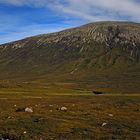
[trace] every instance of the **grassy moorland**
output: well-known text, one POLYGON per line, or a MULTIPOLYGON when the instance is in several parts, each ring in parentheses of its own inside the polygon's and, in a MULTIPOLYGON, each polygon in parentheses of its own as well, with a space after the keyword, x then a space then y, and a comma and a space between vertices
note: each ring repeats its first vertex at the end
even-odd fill
POLYGON ((140 66, 140 23, 114 22, 99 22, 89 24, 79 27, 55 33, 47 34, 31 37, 18 41, 0 45, 0 140, 110 140, 114 139, 119 140, 140 140, 140 66), (100 95, 95 95, 94 92, 104 93, 100 95))
POLYGON ((140 134, 140 98, 139 94, 115 94, 95 95, 89 91, 65 90, 47 90, 41 91, 40 89, 36 90, 32 90, 26 91, 19 89, 1 89, 0 94, 0 139, 3 140, 9 139, 10 140, 60 140, 96 140, 108 140, 112 139, 121 140, 140 140, 140 134), (33 112, 31 113, 22 111, 22 109, 27 107, 32 108, 33 112), (61 107, 66 107, 68 110, 62 112, 61 107), (17 109, 21 109, 21 111, 17 111, 17 109))

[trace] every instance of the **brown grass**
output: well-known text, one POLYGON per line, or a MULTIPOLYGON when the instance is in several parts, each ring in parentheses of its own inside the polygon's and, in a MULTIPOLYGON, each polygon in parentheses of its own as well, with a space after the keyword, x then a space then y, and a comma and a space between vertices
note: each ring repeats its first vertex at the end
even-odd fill
POLYGON ((16 98, 16 96, 12 96, 7 99, 3 98, 0 99, 0 138, 10 138, 14 140, 48 140, 52 139, 61 140, 82 140, 108 140, 112 139, 123 140, 140 140, 140 113, 138 110, 140 107, 140 96, 99 96, 83 96, 79 95, 75 96, 71 95, 55 95, 53 96, 45 96, 41 98, 35 98, 31 96, 27 98, 16 98), (16 112, 16 108, 21 108, 23 107, 32 107, 34 111, 33 113, 21 112, 16 112), (67 107, 68 111, 64 112, 59 109, 63 106, 67 107), (102 123, 108 123, 103 128, 102 123), (23 134, 25 130, 28 133, 23 134), (113 114, 112 118, 109 114, 113 114))

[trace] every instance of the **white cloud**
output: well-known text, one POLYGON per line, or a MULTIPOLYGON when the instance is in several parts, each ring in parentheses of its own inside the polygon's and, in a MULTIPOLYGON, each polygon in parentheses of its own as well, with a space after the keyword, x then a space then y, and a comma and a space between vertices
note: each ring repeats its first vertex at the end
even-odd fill
POLYGON ((121 16, 122 17, 124 16, 129 18, 129 20, 136 21, 140 22, 140 2, 139 2, 136 0, 0 0, 0 3, 11 4, 17 6, 22 6, 24 5, 36 7, 49 7, 54 10, 57 10, 57 12, 65 14, 67 14, 79 17, 90 21, 109 20, 120 20, 124 19, 119 17, 121 16))
MULTIPOLYGON (((134 0, 67 0, 67 4, 63 4, 63 3, 59 1, 56 6, 55 4, 54 6, 55 8, 62 12, 70 14, 84 18, 90 20, 96 20, 94 21, 101 20, 119 20, 121 15, 123 18, 124 16, 129 17, 130 20, 133 20, 140 21, 140 3, 139 3, 134 0)), ((53 5, 52 6, 53 8, 53 5)))

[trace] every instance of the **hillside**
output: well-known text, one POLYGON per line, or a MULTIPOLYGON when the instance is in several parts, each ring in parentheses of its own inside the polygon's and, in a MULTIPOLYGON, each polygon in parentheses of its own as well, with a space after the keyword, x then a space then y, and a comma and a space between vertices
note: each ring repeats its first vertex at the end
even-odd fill
MULTIPOLYGON (((55 33, 41 35, 28 38, 18 41, 0 45, 0 79, 1 87, 16 85, 23 86, 23 83, 37 83, 42 87, 46 86, 46 82, 47 83, 66 83, 65 88, 74 88, 95 89, 99 89, 107 91, 136 92, 140 91, 139 83, 140 83, 140 23, 114 22, 98 22, 96 23, 92 23, 82 26, 76 28, 70 29, 55 33)), ((64 88, 63 84, 59 86, 64 88)))

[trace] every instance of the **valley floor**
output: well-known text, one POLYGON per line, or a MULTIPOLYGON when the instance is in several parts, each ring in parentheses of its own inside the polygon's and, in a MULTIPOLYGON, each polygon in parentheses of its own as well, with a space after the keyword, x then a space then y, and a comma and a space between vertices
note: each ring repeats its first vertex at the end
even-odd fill
POLYGON ((140 95, 112 95, 95 95, 87 93, 80 95, 82 94, 53 95, 29 94, 17 93, 15 94, 2 91, 0 93, 0 139, 3 140, 52 140, 110 140, 114 139, 119 140, 140 140, 140 95), (34 112, 25 112, 24 109, 28 107, 34 112))

